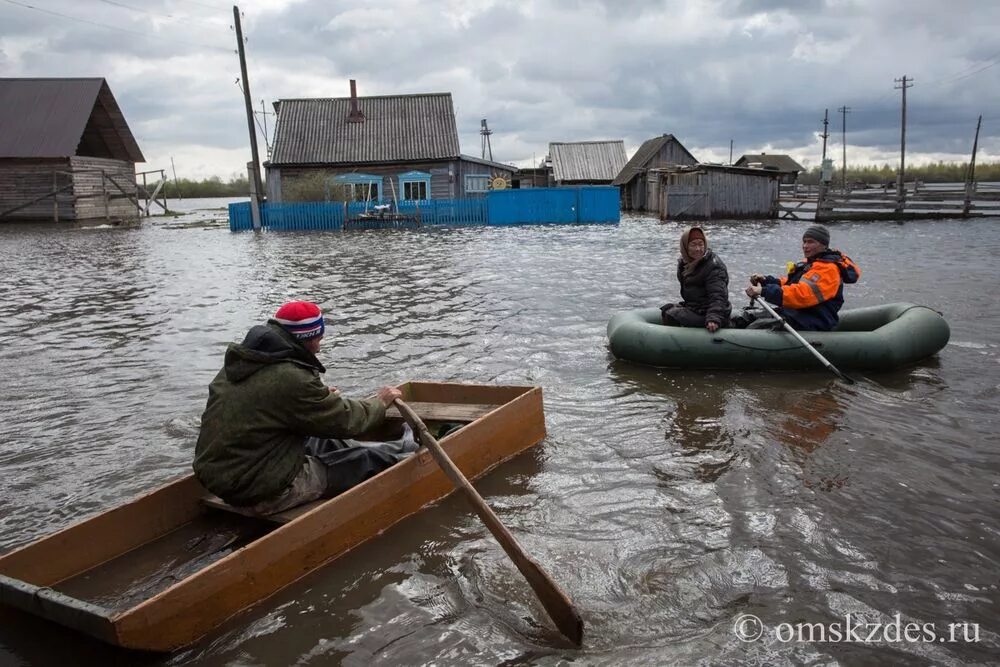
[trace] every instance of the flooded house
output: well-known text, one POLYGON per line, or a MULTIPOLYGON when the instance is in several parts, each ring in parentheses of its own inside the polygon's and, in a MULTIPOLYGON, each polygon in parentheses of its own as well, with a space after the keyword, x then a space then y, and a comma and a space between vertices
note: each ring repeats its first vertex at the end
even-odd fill
POLYGON ((697 164, 651 169, 650 173, 655 174, 659 182, 658 214, 661 219, 725 219, 776 218, 778 213, 779 184, 781 172, 762 169, 709 164, 697 164))
POLYGON ((549 144, 549 153, 545 162, 551 166, 550 186, 600 185, 609 185, 625 165, 626 155, 623 140, 610 140, 606 141, 554 142, 549 144))
POLYGON ((646 140, 616 176, 612 183, 621 189, 621 210, 629 210, 654 212, 658 210, 659 200, 659 174, 653 170, 675 165, 693 165, 699 162, 672 134, 663 135, 646 140))
POLYGON ((106 80, 102 78, 0 78, 0 221, 21 220, 81 221, 94 219, 119 220, 138 217, 135 164, 145 159, 106 80))
POLYGON ((806 169, 788 155, 759 153, 760 154, 743 154, 736 162, 734 166, 764 169, 781 173, 780 184, 796 184, 799 174, 806 169))
POLYGON ((268 201, 318 201, 342 198, 367 201, 416 201, 484 196, 490 189, 507 189, 517 169, 512 166, 461 154, 451 93, 431 93, 396 95, 358 96, 355 80, 351 80, 350 96, 337 98, 282 99, 275 103, 277 120, 271 158, 264 163, 268 201))

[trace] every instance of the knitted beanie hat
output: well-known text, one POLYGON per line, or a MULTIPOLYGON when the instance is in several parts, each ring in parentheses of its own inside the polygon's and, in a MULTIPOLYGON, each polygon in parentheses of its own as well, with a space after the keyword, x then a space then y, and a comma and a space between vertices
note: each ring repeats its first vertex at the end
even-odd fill
POLYGON ((324 334, 325 325, 321 310, 316 304, 304 301, 292 301, 282 305, 275 314, 274 319, 284 328, 300 340, 305 340, 320 337, 324 334))
POLYGON ((828 229, 821 225, 814 225, 807 228, 803 235, 803 239, 810 238, 820 243, 825 246, 829 246, 830 242, 830 233, 828 229))

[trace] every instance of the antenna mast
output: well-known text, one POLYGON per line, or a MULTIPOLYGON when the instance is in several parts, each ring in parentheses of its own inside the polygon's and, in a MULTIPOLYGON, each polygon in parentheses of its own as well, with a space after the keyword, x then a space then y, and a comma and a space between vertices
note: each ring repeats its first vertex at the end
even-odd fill
POLYGON ((481 119, 481 128, 480 132, 482 139, 481 141, 482 159, 487 159, 487 151, 489 156, 488 159, 493 162, 492 150, 490 140, 490 136, 493 132, 488 128, 487 119, 481 119))

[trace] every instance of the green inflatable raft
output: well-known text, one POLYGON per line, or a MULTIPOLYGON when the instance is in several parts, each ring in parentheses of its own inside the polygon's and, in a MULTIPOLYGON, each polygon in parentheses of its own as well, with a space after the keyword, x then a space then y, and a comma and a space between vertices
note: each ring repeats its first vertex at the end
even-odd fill
MULTIPOLYGON (((646 308, 618 313, 608 322, 607 333, 611 352, 619 358, 654 366, 682 368, 769 370, 789 370, 822 369, 820 362, 788 332, 763 329, 721 329, 713 333, 701 328, 685 328, 662 325, 659 308, 646 308)), ((838 328, 828 332, 800 332, 802 336, 836 367, 843 369, 891 370, 911 364, 935 354, 947 344, 951 329, 939 312, 927 307, 906 302, 841 311, 838 328)))

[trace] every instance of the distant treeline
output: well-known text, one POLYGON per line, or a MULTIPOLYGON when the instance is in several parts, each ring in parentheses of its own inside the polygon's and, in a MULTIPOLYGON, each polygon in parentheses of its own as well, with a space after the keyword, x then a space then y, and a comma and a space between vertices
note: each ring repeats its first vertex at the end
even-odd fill
POLYGON ((165 185, 167 198, 235 197, 242 196, 249 196, 250 190, 247 176, 236 177, 224 182, 217 175, 203 180, 179 179, 175 181, 172 179, 165 185))
MULTIPOLYGON (((925 183, 965 182, 968 171, 968 163, 956 163, 939 162, 921 166, 907 166, 906 173, 906 181, 918 180, 925 183)), ((881 166, 868 166, 854 167, 847 165, 847 181, 854 183, 859 182, 874 184, 894 183, 896 179, 896 168, 886 163, 881 166)), ((975 179, 980 182, 993 181, 1000 181, 1000 163, 992 163, 976 164, 975 179)), ((799 175, 799 182, 805 184, 818 184, 820 175, 820 167, 815 167, 799 175)), ((839 168, 834 171, 834 183, 841 181, 842 173, 839 168)))

